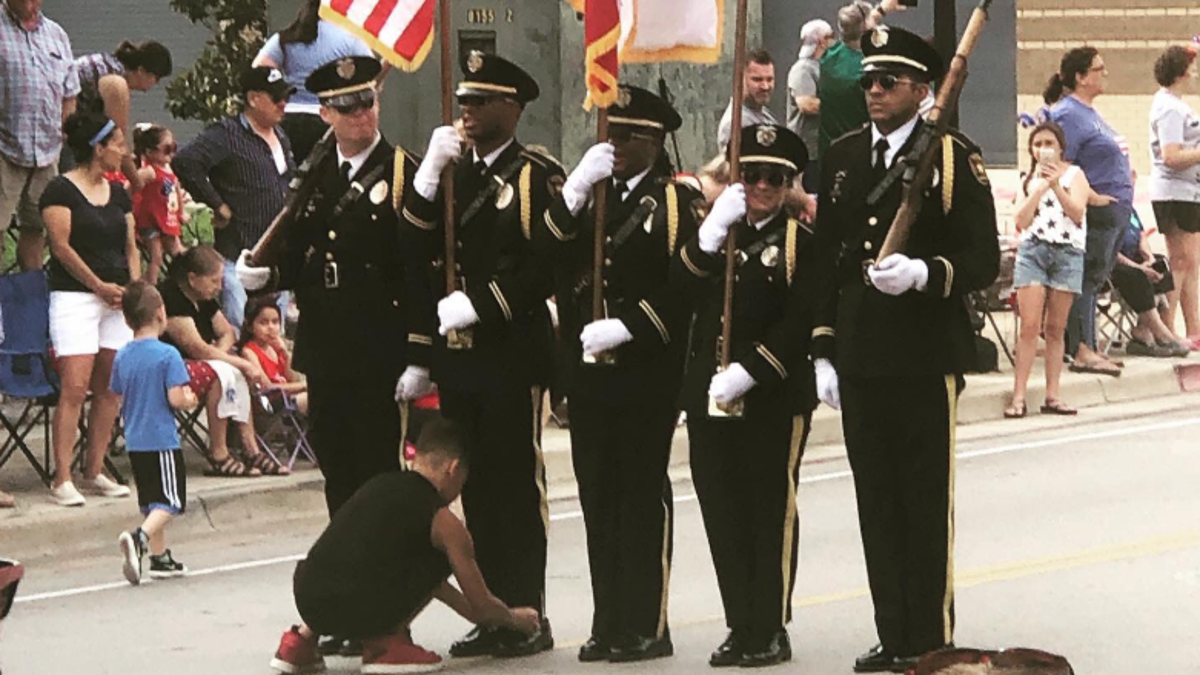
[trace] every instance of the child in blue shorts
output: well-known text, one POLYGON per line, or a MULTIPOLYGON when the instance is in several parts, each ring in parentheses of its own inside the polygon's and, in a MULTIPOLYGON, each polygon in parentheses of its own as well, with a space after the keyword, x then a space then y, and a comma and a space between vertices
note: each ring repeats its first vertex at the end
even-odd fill
POLYGON ((113 364, 111 390, 123 398, 122 413, 126 443, 136 483, 140 509, 145 519, 140 527, 120 535, 118 542, 123 558, 123 575, 133 585, 141 583, 144 555, 150 554, 150 578, 182 577, 187 570, 165 546, 164 528, 171 519, 186 510, 186 471, 172 409, 194 408, 199 402, 188 386, 189 375, 178 350, 158 340, 168 323, 162 296, 153 286, 141 281, 129 284, 122 298, 122 308, 126 322, 134 332, 134 339, 118 351, 113 364))

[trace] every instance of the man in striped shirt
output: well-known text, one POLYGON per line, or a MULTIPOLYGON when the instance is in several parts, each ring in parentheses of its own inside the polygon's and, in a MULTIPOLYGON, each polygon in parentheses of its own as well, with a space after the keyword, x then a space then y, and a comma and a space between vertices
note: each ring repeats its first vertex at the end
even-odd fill
POLYGON ((245 103, 244 111, 209 127, 181 150, 172 165, 185 189, 199 201, 209 205, 214 212, 215 247, 225 259, 224 283, 221 298, 222 313, 236 329, 242 325, 247 294, 235 272, 236 260, 243 249, 252 249, 285 204, 290 179, 295 167, 288 139, 280 127, 286 102, 295 89, 287 84, 282 73, 275 68, 259 67, 248 70, 241 80, 245 103))

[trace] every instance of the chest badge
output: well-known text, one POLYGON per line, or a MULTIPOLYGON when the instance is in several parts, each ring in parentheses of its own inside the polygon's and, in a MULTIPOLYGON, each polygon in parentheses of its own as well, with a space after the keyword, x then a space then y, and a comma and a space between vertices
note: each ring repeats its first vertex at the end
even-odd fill
POLYGON ((510 183, 505 183, 499 190, 495 202, 496 210, 504 210, 513 202, 515 191, 513 187, 510 183))
POLYGON ((779 260, 780 250, 778 246, 774 245, 770 245, 763 250, 760 256, 760 261, 765 268, 775 268, 779 260))
POLYGON ((386 181, 381 180, 373 186, 369 194, 369 198, 372 204, 378 205, 381 204, 387 200, 389 193, 389 187, 386 181))

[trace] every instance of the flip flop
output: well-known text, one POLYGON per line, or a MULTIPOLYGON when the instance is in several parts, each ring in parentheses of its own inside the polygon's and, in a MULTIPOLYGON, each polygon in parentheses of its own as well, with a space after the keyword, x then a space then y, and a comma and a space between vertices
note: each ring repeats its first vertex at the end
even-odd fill
POLYGON ((1069 372, 1107 375, 1116 378, 1121 376, 1122 371, 1113 363, 1113 369, 1104 368, 1101 364, 1106 364, 1109 362, 1100 361, 1090 363, 1082 364, 1071 363, 1068 367, 1069 372))
POLYGON ((1047 414, 1065 416, 1073 416, 1078 414, 1078 410, 1069 406, 1061 401, 1056 399, 1047 399, 1040 409, 1043 414, 1047 414))
POLYGON ((1019 404, 1014 403, 1004 411, 1004 417, 1007 419, 1018 419, 1026 417, 1027 413, 1027 404, 1023 402, 1019 404))

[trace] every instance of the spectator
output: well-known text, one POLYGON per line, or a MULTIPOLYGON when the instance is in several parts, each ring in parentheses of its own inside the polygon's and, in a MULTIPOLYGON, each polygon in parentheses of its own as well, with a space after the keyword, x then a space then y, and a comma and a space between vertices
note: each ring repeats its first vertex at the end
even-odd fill
POLYGON ((149 256, 146 279, 151 285, 157 285, 165 253, 177 255, 184 249, 181 242, 182 226, 189 219, 184 210, 184 194, 169 164, 178 150, 173 134, 165 128, 157 125, 138 125, 134 133, 134 151, 143 179, 143 188, 134 202, 134 213, 138 238, 146 248, 149 256))
POLYGON ((847 133, 863 126, 869 120, 864 96, 858 82, 862 74, 861 39, 871 25, 871 6, 859 0, 843 7, 838 11, 838 25, 840 40, 827 50, 820 62, 819 98, 822 114, 819 119, 819 140, 818 157, 822 157, 832 141, 847 133))
POLYGON ((198 246, 184 252, 174 260, 162 290, 168 321, 163 340, 177 348, 185 359, 190 378, 190 387, 206 407, 210 448, 207 458, 211 468, 205 474, 232 477, 255 477, 263 474, 280 475, 290 472, 258 449, 251 414, 250 385, 263 386, 268 382, 260 366, 232 353, 235 337, 233 328, 220 310, 215 299, 220 295, 223 276, 221 256, 208 246, 198 246), (231 455, 226 440, 228 424, 232 417, 243 449, 243 462, 231 455))
POLYGON ((3 7, 0 16, 0 109, 0 240, 15 214, 20 230, 17 255, 21 270, 41 269, 43 263, 45 243, 45 227, 38 206, 43 190, 57 174, 57 164, 63 145, 62 126, 74 109, 81 86, 71 59, 72 51, 68 35, 59 25, 41 14, 41 0, 1 0, 3 7))
POLYGON ((1111 280, 1127 306, 1137 314, 1138 322, 1132 331, 1132 338, 1127 346, 1127 354, 1165 358, 1187 356, 1191 350, 1190 342, 1179 338, 1160 316, 1156 296, 1169 293, 1174 290, 1174 281, 1166 260, 1152 253, 1140 220, 1134 215, 1123 234, 1111 280))
MULTIPOLYGON (((741 127, 763 124, 777 124, 776 119, 767 106, 773 93, 775 85, 775 68, 771 54, 762 48, 747 53, 746 65, 743 78, 744 86, 741 127)), ((729 142, 731 135, 733 104, 732 99, 721 119, 718 132, 718 143, 723 152, 729 142)))
MULTIPOLYGON (((105 115, 115 121, 127 139, 131 137, 130 115, 131 91, 147 92, 171 73, 172 63, 170 51, 158 41, 147 41, 137 45, 124 40, 112 54, 98 53, 81 56, 75 62, 81 89, 78 99, 78 109, 105 115)), ((141 183, 134 158, 131 154, 123 161, 121 169, 129 182, 132 195, 140 191, 141 183)), ((60 167, 69 169, 69 164, 60 163, 60 167)))
POLYGON ((287 103, 282 127, 289 138, 296 164, 301 164, 329 127, 320 118, 320 105, 316 94, 307 90, 303 85, 308 76, 320 66, 340 58, 354 56, 374 56, 371 50, 360 40, 340 27, 319 18, 320 0, 304 0, 293 22, 281 31, 269 38, 254 60, 252 66, 277 68, 283 72, 288 83, 296 89, 296 93, 287 103))
POLYGON ((833 31, 829 24, 822 20, 812 20, 803 26, 800 33, 802 44, 798 59, 789 72, 787 86, 787 127, 802 139, 811 159, 804 172, 803 183, 806 190, 811 193, 817 193, 820 173, 816 159, 818 154, 820 101, 819 96, 820 60, 833 41, 833 31))
POLYGON ((245 319, 236 351, 249 362, 257 364, 263 371, 269 386, 294 399, 298 410, 303 414, 307 413, 307 384, 301 381, 291 366, 291 357, 282 338, 282 316, 275 297, 268 295, 252 298, 247 305, 245 319))
POLYGON ((1081 170, 1063 159, 1066 141, 1062 129, 1052 122, 1043 122, 1032 131, 1029 138, 1029 148, 1032 164, 1024 183, 1025 198, 1019 207, 1015 219, 1020 238, 1014 274, 1020 317, 1020 331, 1016 357, 1015 382, 1011 405, 1004 413, 1006 418, 1023 418, 1026 414, 1026 387, 1035 358, 1039 335, 1045 335, 1045 402, 1041 409, 1043 413, 1071 415, 1077 412, 1059 399, 1059 385, 1063 362, 1066 320, 1074 299, 1082 289, 1086 232, 1085 216, 1090 187, 1081 170))
POLYGON ((55 472, 50 498, 61 506, 82 506, 86 500, 72 482, 71 472, 82 407, 90 389, 92 396, 88 420, 87 450, 80 487, 86 492, 111 497, 127 497, 131 491, 101 473, 121 400, 109 387, 113 360, 117 351, 133 337, 120 312, 124 286, 140 276, 140 259, 135 242, 131 199, 124 189, 103 175, 117 168, 127 152, 123 133, 112 120, 93 112, 78 112, 69 117, 63 129, 77 167, 51 181, 41 196, 40 205, 49 234, 51 257, 47 272, 50 291, 49 326, 62 391, 52 419, 55 472))
POLYGON ((265 67, 249 69, 241 80, 246 105, 244 112, 211 126, 178 153, 173 167, 185 189, 196 199, 212 208, 216 250, 225 258, 220 307, 230 323, 241 326, 247 295, 235 272, 235 262, 243 249, 252 249, 283 206, 287 196, 288 182, 295 167, 288 138, 279 126, 284 116, 284 107, 295 88, 288 84, 279 70, 265 67))
POLYGON ((1074 357, 1070 370, 1119 376, 1121 366, 1096 351, 1095 317, 1097 295, 1112 271, 1121 237, 1132 218, 1133 180, 1128 157, 1122 152, 1118 136, 1093 107, 1095 99, 1105 92, 1108 74, 1104 61, 1095 48, 1081 47, 1070 50, 1061 60, 1060 71, 1051 78, 1044 95, 1045 100, 1058 101, 1051 107, 1050 118, 1062 127, 1066 138, 1065 159, 1079 166, 1085 174, 1093 191, 1087 211, 1086 246, 1083 284, 1081 292, 1074 302, 1068 321, 1066 351, 1074 357))
POLYGON ((1195 71, 1195 51, 1178 46, 1167 49, 1155 63, 1155 77, 1161 87, 1154 99, 1150 114, 1151 153, 1153 165, 1151 177, 1151 197, 1158 228, 1165 235, 1170 267, 1174 274, 1176 291, 1168 294, 1168 307, 1165 317, 1166 326, 1175 329, 1177 308, 1182 308, 1187 336, 1193 340, 1193 346, 1200 346, 1200 118, 1182 98, 1190 90, 1195 71))

